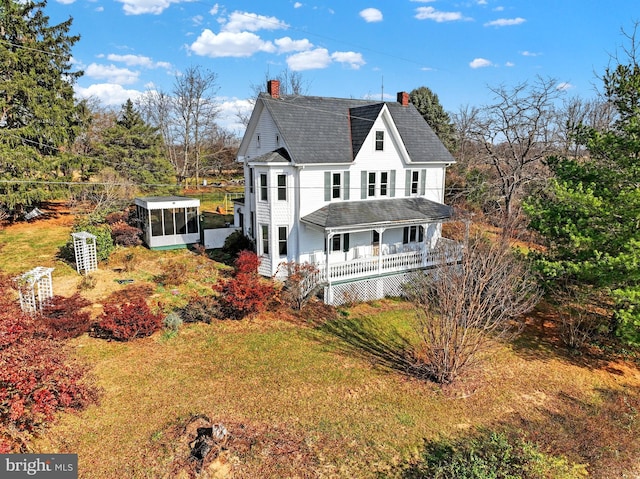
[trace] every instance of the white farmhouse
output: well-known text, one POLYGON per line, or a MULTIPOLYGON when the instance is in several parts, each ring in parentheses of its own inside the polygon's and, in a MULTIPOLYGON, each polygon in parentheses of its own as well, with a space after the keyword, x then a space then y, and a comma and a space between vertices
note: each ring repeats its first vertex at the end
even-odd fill
POLYGON ((259 272, 265 276, 279 275, 279 265, 288 261, 316 263, 324 284, 325 302, 337 305, 349 299, 367 300, 400 294, 402 285, 412 271, 433 267, 436 262, 434 249, 445 240, 441 236, 441 224, 452 216, 452 208, 443 203, 446 168, 455 160, 410 101, 407 92, 398 93, 398 102, 379 102, 371 100, 345 99, 279 94, 279 82, 272 80, 267 85, 268 92, 259 94, 238 154, 238 161, 244 163, 245 199, 236 203, 236 224, 254 241, 261 261, 259 272))

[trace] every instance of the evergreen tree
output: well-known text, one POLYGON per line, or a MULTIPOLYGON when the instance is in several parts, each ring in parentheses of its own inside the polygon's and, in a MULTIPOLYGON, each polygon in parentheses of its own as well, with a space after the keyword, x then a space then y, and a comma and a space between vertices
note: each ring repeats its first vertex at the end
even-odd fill
POLYGON ((541 197, 530 199, 526 206, 534 228, 547 238, 549 249, 540 262, 541 269, 553 284, 576 284, 606 295, 615 301, 616 309, 612 323, 612 330, 629 342, 640 344, 640 192, 638 180, 640 176, 640 66, 635 55, 630 55, 628 64, 621 64, 607 69, 603 77, 606 97, 616 108, 618 115, 613 127, 603 132, 590 127, 582 128, 577 138, 588 150, 588 156, 580 159, 552 158, 548 163, 555 175, 549 187, 541 197))
POLYGON ((171 164, 163 157, 162 140, 157 128, 147 125, 143 120, 140 114, 135 108, 130 99, 123 106, 115 124, 104 131, 102 147, 98 149, 98 153, 107 166, 112 167, 139 185, 160 184, 175 184, 175 178, 171 164))
POLYGON ((69 157, 61 152, 71 144, 77 132, 78 122, 73 95, 73 84, 82 73, 71 71, 71 48, 79 40, 79 36, 69 35, 72 19, 56 25, 49 25, 49 17, 44 14, 45 2, 0 0, 0 62, 2 74, 0 78, 0 180, 0 206, 11 209, 32 204, 51 195, 53 191, 41 183, 6 183, 17 180, 50 180, 58 177, 69 157))
POLYGON ((438 96, 427 87, 423 86, 410 91, 409 97, 411 102, 417 109, 449 151, 454 151, 456 147, 455 140, 454 126, 449 115, 440 103, 438 96))

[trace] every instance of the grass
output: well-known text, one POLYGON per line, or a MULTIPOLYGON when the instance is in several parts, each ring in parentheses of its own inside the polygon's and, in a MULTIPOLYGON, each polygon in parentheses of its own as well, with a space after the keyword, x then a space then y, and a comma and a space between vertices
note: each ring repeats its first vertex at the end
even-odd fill
POLYGON ((63 451, 79 453, 81 477, 162 477, 172 459, 171 430, 185 418, 203 413, 215 421, 237 426, 236 433, 254 428, 265 432, 254 453, 235 458, 238 477, 294 477, 299 471, 275 464, 269 472, 261 469, 270 450, 258 450, 271 431, 280 442, 286 435, 298 450, 306 450, 311 458, 295 467, 306 468, 307 477, 322 477, 321 471, 330 471, 327 477, 376 477, 376 473, 389 472, 413 454, 424 438, 463 435, 475 427, 517 427, 551 453, 565 454, 576 463, 589 461, 593 478, 612 464, 627 464, 629 454, 639 454, 635 441, 640 429, 635 413, 640 399, 638 371, 628 367, 617 376, 567 361, 561 357, 530 357, 507 345, 499 345, 479 368, 453 386, 442 388, 410 377, 380 359, 379 351, 394 348, 399 337, 412 341, 408 321, 412 314, 405 303, 384 301, 374 307, 365 305, 351 310, 349 316, 318 327, 285 321, 273 315, 251 321, 224 321, 186 326, 170 339, 161 334, 128 344, 109 343, 83 336, 70 344, 79 359, 88 362, 103 393, 100 404, 76 415, 63 415, 36 445, 39 451, 63 451))
MULTIPOLYGON (((631 359, 607 353, 578 356, 568 355, 552 335, 553 311, 539 310, 529 318, 532 325, 521 339, 511 344, 497 344, 483 362, 453 385, 442 387, 411 377, 402 351, 416 339, 411 326, 412 312, 405 302, 388 300, 341 309, 335 319, 313 322, 302 321, 281 310, 250 320, 184 325, 176 335, 162 333, 129 343, 108 342, 84 336, 67 342, 73 357, 89 365, 93 379, 102 390, 100 402, 80 413, 59 415, 57 422, 33 443, 34 451, 79 453, 80 478, 169 478, 179 452, 180 434, 189 418, 202 414, 229 427, 234 442, 224 457, 236 477, 298 477, 365 478, 396 473, 400 464, 414 456, 424 439, 465 436, 477 428, 514 429, 549 453, 567 456, 571 462, 587 464, 592 478, 632 477, 640 455, 640 369, 631 359)), ((185 303, 190 294, 209 292, 223 266, 190 251, 151 251, 142 247, 117 251, 107 263, 100 263, 95 288, 81 292, 97 305, 112 293, 126 293, 132 286, 149 289, 150 301, 162 303, 165 312, 185 303), (161 283, 178 264, 184 265, 180 278, 161 283), (119 285, 114 279, 133 278, 133 285, 119 285)), ((0 231, 0 270, 15 274, 38 265, 55 265, 54 292, 74 293, 79 277, 71 268, 54 260, 59 246, 66 242, 71 225, 46 221, 46 233, 36 225, 16 225, 0 231)))

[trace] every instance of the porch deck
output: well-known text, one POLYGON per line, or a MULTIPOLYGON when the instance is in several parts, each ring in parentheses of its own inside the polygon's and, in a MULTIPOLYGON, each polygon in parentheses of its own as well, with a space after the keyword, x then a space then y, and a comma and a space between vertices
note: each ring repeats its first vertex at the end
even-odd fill
POLYGON ((428 268, 443 263, 443 251, 445 263, 451 263, 459 260, 462 254, 462 245, 450 240, 441 238, 436 249, 419 249, 391 254, 380 254, 341 262, 325 264, 317 263, 318 271, 316 282, 321 283, 334 283, 370 277, 428 268))

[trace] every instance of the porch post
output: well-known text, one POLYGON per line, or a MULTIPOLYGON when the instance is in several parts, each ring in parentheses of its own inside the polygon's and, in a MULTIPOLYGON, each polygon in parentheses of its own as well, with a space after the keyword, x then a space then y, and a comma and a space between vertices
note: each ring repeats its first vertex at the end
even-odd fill
POLYGON ((428 266, 428 260, 431 256, 433 239, 431 238, 427 238, 427 234, 429 225, 429 223, 421 225, 423 232, 423 239, 421 247, 421 253, 422 257, 421 262, 423 267, 428 266), (428 248, 426 247, 428 243, 428 248))
POLYGON ((381 229, 376 229, 379 235, 378 259, 378 274, 380 275, 382 272, 382 248, 384 243, 383 242, 383 234, 385 230, 385 228, 379 228, 381 229))
POLYGON ((335 233, 325 230, 325 272, 327 284, 327 294, 326 303, 332 305, 333 303, 333 292, 331 282, 331 277, 329 263, 330 246, 331 240, 335 233))

